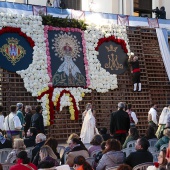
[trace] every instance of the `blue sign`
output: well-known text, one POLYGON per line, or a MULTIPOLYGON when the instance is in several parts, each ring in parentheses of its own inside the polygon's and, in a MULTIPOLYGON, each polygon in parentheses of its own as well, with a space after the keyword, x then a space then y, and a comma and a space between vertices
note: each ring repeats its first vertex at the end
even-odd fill
POLYGON ((15 72, 20 70, 24 70, 28 68, 31 63, 32 63, 33 49, 25 38, 21 36, 17 33, 5 33, 1 35, 0 36, 0 67, 6 70, 11 72, 15 72))

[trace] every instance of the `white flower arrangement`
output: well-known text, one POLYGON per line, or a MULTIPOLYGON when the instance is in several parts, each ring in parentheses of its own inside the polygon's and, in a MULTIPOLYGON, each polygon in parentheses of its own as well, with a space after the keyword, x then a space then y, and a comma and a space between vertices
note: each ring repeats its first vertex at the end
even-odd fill
MULTIPOLYGON (((86 70, 89 75, 89 85, 86 89, 79 87, 71 88, 54 88, 52 96, 52 100, 55 106, 59 98, 61 97, 60 102, 59 100, 60 106, 59 110, 61 111, 65 106, 69 106, 70 111, 71 115, 71 119, 74 120, 75 118, 73 114, 75 110, 72 105, 76 105, 76 106, 79 111, 79 103, 82 99, 86 93, 90 93, 92 89, 102 93, 108 92, 109 90, 113 90, 118 87, 117 84, 117 75, 112 75, 103 68, 102 69, 101 64, 97 58, 98 52, 94 49, 97 45, 99 39, 105 36, 106 37, 113 35, 124 40, 127 45, 128 55, 132 54, 131 53, 130 48, 128 44, 128 40, 125 26, 120 26, 107 23, 104 25, 100 25, 90 24, 87 29, 84 33, 84 38, 86 46, 86 53, 88 64, 86 70), (70 95, 74 97, 76 103, 73 103, 73 99, 67 93, 60 96, 60 93, 64 90, 69 91, 70 95)), ((27 69, 18 71, 16 72, 23 78, 24 86, 28 92, 32 93, 32 96, 38 97, 44 92, 48 91, 50 86, 50 80, 51 78, 48 73, 50 65, 49 64, 49 59, 47 55, 47 49, 49 44, 46 42, 44 31, 44 27, 42 24, 42 18, 39 16, 28 16, 13 14, 4 13, 0 13, 0 29, 5 26, 8 26, 20 28, 22 29, 20 30, 28 36, 31 37, 35 44, 33 48, 33 60, 27 69)), ((50 125, 50 121, 49 94, 46 94, 36 101, 40 101, 43 108, 44 125, 50 125)))
POLYGON ((148 165, 147 170, 158 170, 158 168, 157 167, 153 165, 154 166, 149 166, 148 165))
POLYGON ((86 47, 86 51, 87 57, 89 63, 90 83, 90 84, 89 88, 94 89, 96 89, 98 93, 99 92, 103 93, 108 92, 109 89, 113 90, 118 87, 117 84, 117 77, 116 75, 112 75, 103 68, 102 68, 100 63, 98 59, 97 58, 98 53, 95 49, 95 48, 97 45, 99 39, 104 37, 108 37, 112 35, 116 36, 115 37, 123 39, 126 43, 126 46, 128 51, 128 55, 130 55, 130 48, 128 44, 128 40, 127 35, 126 28, 125 26, 113 25, 114 24, 99 25, 91 24, 87 29, 85 32, 86 47))

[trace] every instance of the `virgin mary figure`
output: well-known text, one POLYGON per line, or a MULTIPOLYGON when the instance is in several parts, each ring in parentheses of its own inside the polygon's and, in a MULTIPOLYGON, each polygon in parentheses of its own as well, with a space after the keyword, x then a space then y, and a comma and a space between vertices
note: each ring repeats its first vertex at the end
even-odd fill
POLYGON ((53 85, 68 86, 80 86, 85 85, 85 79, 83 75, 82 75, 80 70, 77 66, 73 61, 72 55, 72 51, 73 49, 68 45, 70 44, 66 43, 62 50, 64 51, 64 61, 59 67, 56 73, 54 74, 53 79, 53 85))
POLYGON ((96 130, 96 123, 95 116, 94 118, 91 108, 92 110, 92 106, 89 102, 86 107, 86 109, 84 113, 83 111, 84 116, 84 120, 83 122, 81 131, 80 136, 82 142, 85 143, 90 143, 95 134, 96 130))

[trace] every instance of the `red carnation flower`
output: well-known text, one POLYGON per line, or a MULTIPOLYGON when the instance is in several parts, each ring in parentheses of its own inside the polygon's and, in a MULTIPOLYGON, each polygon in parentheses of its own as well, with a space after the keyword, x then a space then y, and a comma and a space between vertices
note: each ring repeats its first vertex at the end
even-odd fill
POLYGON ((154 162, 154 165, 157 169, 159 167, 159 163, 158 162, 154 162))

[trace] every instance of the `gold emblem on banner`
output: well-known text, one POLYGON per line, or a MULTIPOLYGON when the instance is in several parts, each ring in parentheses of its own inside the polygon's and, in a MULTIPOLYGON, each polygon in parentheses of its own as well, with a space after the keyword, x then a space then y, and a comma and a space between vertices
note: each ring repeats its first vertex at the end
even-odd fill
POLYGON ((119 48, 118 47, 114 47, 111 43, 111 45, 107 47, 106 45, 105 48, 106 48, 108 52, 117 52, 115 51, 119 48))
POLYGON ((118 57, 116 54, 115 56, 113 52, 116 52, 118 48, 119 47, 115 47, 111 44, 112 45, 107 46, 109 47, 105 46, 105 47, 107 50, 107 52, 112 52, 110 55, 109 53, 107 57, 108 59, 108 63, 105 63, 105 68, 110 68, 108 69, 114 70, 123 69, 123 65, 118 62, 118 57))
POLYGON ((18 45, 19 40, 16 38, 11 37, 13 38, 8 38, 7 40, 8 44, 4 44, 2 47, 1 49, 0 47, 0 51, 8 60, 9 61, 13 64, 11 65, 15 65, 18 61, 19 62, 21 58, 23 58, 26 53, 26 52, 22 46, 18 45))

